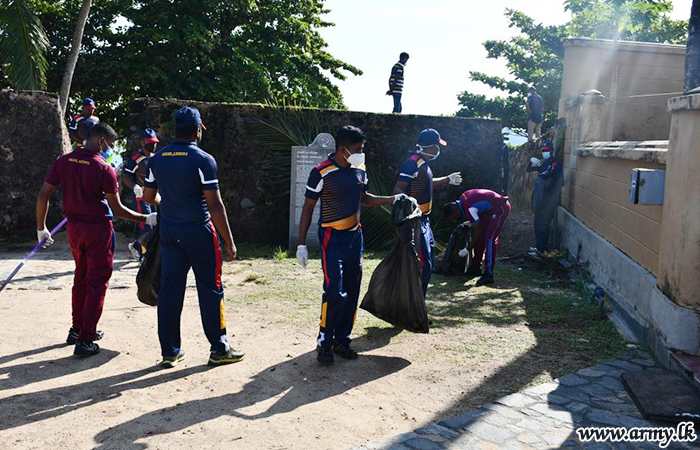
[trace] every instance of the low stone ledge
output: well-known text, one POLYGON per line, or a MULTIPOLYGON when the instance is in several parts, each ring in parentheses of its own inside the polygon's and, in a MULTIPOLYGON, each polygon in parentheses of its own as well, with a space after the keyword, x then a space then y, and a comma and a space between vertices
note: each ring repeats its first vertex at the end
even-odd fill
POLYGON ((668 151, 669 141, 612 141, 588 142, 580 145, 573 152, 574 156, 619 159, 648 162, 653 163, 666 164, 668 151))

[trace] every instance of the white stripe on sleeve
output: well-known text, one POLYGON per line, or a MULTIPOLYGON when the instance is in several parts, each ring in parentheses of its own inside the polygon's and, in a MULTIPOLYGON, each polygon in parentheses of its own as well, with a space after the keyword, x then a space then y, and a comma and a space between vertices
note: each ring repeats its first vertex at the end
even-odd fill
POLYGON ((218 183, 218 179, 210 180, 206 180, 202 170, 200 169, 198 169, 200 177, 201 183, 205 185, 208 184, 213 184, 218 183))
POLYGON ((310 185, 307 185, 307 189, 312 192, 318 193, 322 190, 324 182, 322 178, 315 189, 314 187, 313 189, 310 185))

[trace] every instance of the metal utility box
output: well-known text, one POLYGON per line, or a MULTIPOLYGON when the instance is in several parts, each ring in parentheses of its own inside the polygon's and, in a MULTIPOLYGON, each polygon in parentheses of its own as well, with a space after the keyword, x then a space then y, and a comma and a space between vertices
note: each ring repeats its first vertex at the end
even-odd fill
POLYGON ((665 176, 666 170, 660 169, 634 168, 631 173, 630 198, 631 203, 643 205, 659 205, 663 204, 664 198, 665 176))

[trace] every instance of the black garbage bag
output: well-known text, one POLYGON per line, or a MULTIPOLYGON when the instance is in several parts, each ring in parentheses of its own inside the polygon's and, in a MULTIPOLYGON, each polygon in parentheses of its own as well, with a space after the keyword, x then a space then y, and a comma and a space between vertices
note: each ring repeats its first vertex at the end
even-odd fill
POLYGON ((469 265, 470 261, 470 257, 459 257, 459 251, 467 247, 471 241, 471 227, 465 222, 456 227, 450 236, 447 248, 441 254, 436 257, 436 263, 434 272, 446 276, 452 276, 464 274, 469 265))
POLYGON ((418 255, 421 237, 420 228, 420 210, 406 197, 396 201, 392 211, 392 218, 399 238, 389 254, 379 265, 372 275, 367 293, 364 297, 360 307, 377 317, 393 325, 412 332, 429 333, 428 315, 422 288, 422 269, 418 255))
POLYGON ((159 225, 156 225, 152 231, 141 238, 141 244, 145 252, 142 263, 137 274, 136 280, 137 286, 137 298, 143 303, 152 306, 156 306, 159 289, 161 284, 162 268, 160 242, 159 225))

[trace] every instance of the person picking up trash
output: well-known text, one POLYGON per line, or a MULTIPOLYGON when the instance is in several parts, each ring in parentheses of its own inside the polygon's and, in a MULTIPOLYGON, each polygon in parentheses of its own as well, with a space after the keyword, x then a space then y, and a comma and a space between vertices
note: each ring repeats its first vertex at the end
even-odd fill
POLYGON ((466 257, 470 252, 474 251, 472 262, 466 273, 469 276, 482 276, 477 282, 477 286, 486 285, 494 283, 494 277, 493 272, 495 264, 500 234, 511 210, 511 206, 507 196, 503 196, 491 190, 479 189, 473 189, 463 193, 457 201, 444 205, 444 215, 456 220, 465 219, 470 223, 474 231, 474 236, 467 248, 462 250, 460 255, 466 257), (480 268, 483 260, 483 272, 480 268))
POLYGON ((424 129, 419 135, 415 150, 410 151, 408 157, 402 165, 394 190, 395 194, 406 194, 416 199, 422 213, 420 229, 422 237, 419 255, 422 267, 423 295, 427 295, 427 288, 433 272, 434 264, 434 239, 429 218, 432 209, 433 195, 433 188, 449 185, 461 185, 462 177, 460 171, 441 178, 434 178, 429 162, 437 159, 440 154, 441 148, 447 146, 447 142, 441 138, 440 134, 435 129, 424 129))
POLYGON ((103 311, 105 296, 113 268, 113 260, 116 242, 113 224, 113 212, 118 217, 155 226, 157 221, 157 214, 142 215, 123 206, 118 195, 117 177, 112 167, 107 164, 100 153, 112 146, 118 137, 116 132, 107 124, 100 122, 90 128, 84 146, 59 157, 53 164, 46 177, 36 204, 37 236, 39 243, 45 238, 48 245, 54 243, 46 226, 46 220, 50 198, 57 186, 61 185, 63 212, 68 219, 68 241, 76 265, 72 293, 72 324, 66 342, 75 345, 74 355, 89 356, 100 352, 99 346, 93 342, 102 338, 103 334, 95 329, 103 311))
POLYGON ((359 128, 344 125, 336 134, 336 148, 326 161, 313 168, 309 176, 300 222, 297 261, 302 268, 306 268, 308 262, 307 235, 316 203, 320 198, 321 206, 319 233, 324 279, 320 326, 317 342, 317 361, 323 365, 334 364, 334 353, 345 359, 357 359, 358 353, 350 347, 350 336, 354 323, 361 285, 364 244, 360 220, 361 206, 370 207, 393 204, 399 196, 376 196, 368 193, 368 178, 365 166, 364 144, 366 139, 365 135, 359 128))
MULTIPOLYGON (((148 214, 152 212, 156 212, 156 207, 143 201, 143 187, 145 183, 145 177, 147 173, 147 166, 149 158, 155 153, 156 147, 159 140, 156 133, 153 129, 146 128, 141 135, 140 143, 140 147, 125 164, 121 177, 122 183, 128 188, 133 190, 133 208, 140 213, 148 214)), ((138 229, 138 238, 132 243, 128 244, 128 248, 135 260, 141 261, 144 253, 139 239, 146 234, 152 231, 152 227, 143 224, 139 224, 138 229)))
POLYGON ((536 242, 536 246, 529 249, 529 255, 538 257, 548 250, 549 233, 550 225, 555 216, 560 201, 562 188, 564 184, 563 166, 554 155, 554 144, 550 141, 544 141, 541 146, 542 160, 534 157, 530 159, 531 164, 526 171, 530 172, 537 171, 538 175, 533 188, 531 205, 534 215, 534 227, 536 242))

